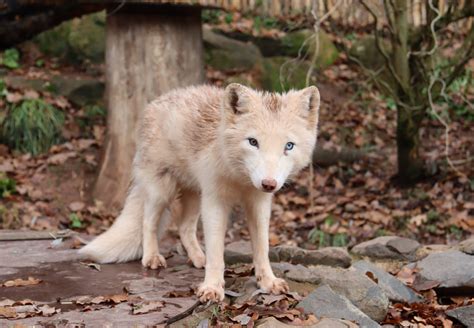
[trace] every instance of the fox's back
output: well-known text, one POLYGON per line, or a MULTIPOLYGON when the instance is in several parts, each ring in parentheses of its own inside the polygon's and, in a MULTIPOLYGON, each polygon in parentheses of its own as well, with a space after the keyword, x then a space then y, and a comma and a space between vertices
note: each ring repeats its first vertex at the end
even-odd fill
MULTIPOLYGON (((181 177, 190 173, 190 165, 197 160, 201 153, 212 148, 216 141, 220 120, 221 112, 220 108, 224 91, 216 87, 205 85, 177 89, 163 95, 148 105, 144 112, 138 132, 137 153, 136 164, 152 164, 157 171, 165 170, 181 177)), ((194 179, 191 175, 185 179, 194 179)))

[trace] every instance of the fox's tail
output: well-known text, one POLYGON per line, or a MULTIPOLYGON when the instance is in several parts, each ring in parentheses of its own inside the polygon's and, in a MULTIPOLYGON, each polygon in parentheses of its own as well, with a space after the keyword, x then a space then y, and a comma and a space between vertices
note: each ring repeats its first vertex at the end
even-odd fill
POLYGON ((126 199, 123 210, 108 231, 99 236, 80 250, 79 253, 84 256, 99 263, 126 262, 140 258, 142 255, 142 239, 143 203, 143 194, 140 198, 139 186, 133 185, 126 199))

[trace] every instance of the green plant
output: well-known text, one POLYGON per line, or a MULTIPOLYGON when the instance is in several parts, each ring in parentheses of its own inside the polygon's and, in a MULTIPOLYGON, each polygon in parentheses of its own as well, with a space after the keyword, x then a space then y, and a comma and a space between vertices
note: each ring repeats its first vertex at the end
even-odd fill
POLYGON ((43 67, 45 62, 44 61, 43 59, 38 59, 37 61, 36 59, 35 66, 39 67, 43 67))
POLYGON ((6 84, 3 79, 0 79, 0 97, 6 96, 7 91, 6 84))
POLYGON ((17 104, 11 104, 6 116, 1 125, 0 134, 1 140, 11 148, 23 152, 28 152, 34 155, 48 151, 51 146, 59 142, 61 133, 61 128, 64 121, 64 117, 63 113, 51 105, 40 99, 27 99, 17 104))
POLYGON ((19 62, 20 58, 20 54, 18 50, 14 48, 12 48, 4 51, 2 56, 0 58, 0 65, 2 65, 10 69, 14 69, 19 67, 20 66, 19 62))
POLYGON ((4 198, 7 197, 16 192, 16 181, 8 177, 4 174, 0 174, 0 198, 4 198))
POLYGON ((463 234, 463 230, 457 226, 453 225, 452 224, 449 228, 450 233, 454 236, 455 239, 460 240, 462 238, 463 234))
POLYGON ((81 217, 76 213, 71 213, 69 216, 70 223, 70 227, 73 228, 81 228, 83 227, 83 223, 81 217))
POLYGON ((227 13, 224 18, 224 21, 228 24, 232 23, 233 21, 233 14, 231 13, 227 13))
POLYGON ((219 17, 221 16, 221 12, 217 10, 206 9, 202 11, 202 20, 204 23, 217 24, 219 21, 219 17))
POLYGON ((330 244, 329 237, 324 231, 322 231, 315 227, 310 231, 308 235, 308 239, 311 243, 319 246, 320 247, 324 247, 329 245, 330 244))

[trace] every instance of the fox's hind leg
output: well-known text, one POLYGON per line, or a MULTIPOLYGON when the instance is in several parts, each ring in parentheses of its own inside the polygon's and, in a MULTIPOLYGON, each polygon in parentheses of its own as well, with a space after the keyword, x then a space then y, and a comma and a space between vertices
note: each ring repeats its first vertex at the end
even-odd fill
POLYGON ((159 226, 159 222, 165 210, 174 198, 176 191, 176 181, 170 176, 165 175, 156 180, 156 178, 148 180, 146 183, 142 183, 145 194, 143 228, 143 250, 142 265, 152 269, 156 269, 161 266, 166 267, 166 261, 159 251, 157 230, 159 226))
POLYGON ((189 190, 182 190, 181 202, 182 204, 182 216, 178 218, 177 222, 181 241, 189 257, 196 268, 202 268, 205 264, 205 255, 201 248, 196 235, 198 221, 200 213, 200 198, 199 193, 189 190))

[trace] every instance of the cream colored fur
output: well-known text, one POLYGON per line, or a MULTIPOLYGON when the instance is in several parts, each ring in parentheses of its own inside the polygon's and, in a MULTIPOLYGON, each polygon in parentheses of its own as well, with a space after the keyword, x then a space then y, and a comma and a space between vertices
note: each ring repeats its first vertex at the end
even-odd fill
POLYGON ((133 165, 133 182, 121 214, 110 229, 79 251, 83 254, 101 263, 120 262, 141 258, 144 266, 154 269, 167 264, 159 250, 157 233, 165 231, 165 222, 171 215, 176 221, 181 240, 193 264, 199 268, 205 266, 205 279, 199 288, 198 295, 202 301, 210 300, 215 301, 224 299, 224 240, 228 216, 232 206, 238 204, 243 205, 247 215, 252 243, 256 276, 261 288, 276 294, 289 290, 287 283, 273 274, 268 257, 268 233, 273 193, 281 188, 287 179, 309 164, 316 141, 320 97, 318 89, 314 87, 282 94, 258 92, 238 84, 231 84, 225 90, 210 86, 190 87, 173 91, 162 96, 147 106, 138 133, 137 150, 133 165), (202 217, 206 248, 210 250, 205 257, 196 236, 196 228, 200 214, 202 217), (274 190, 268 190, 268 180, 274 190))

